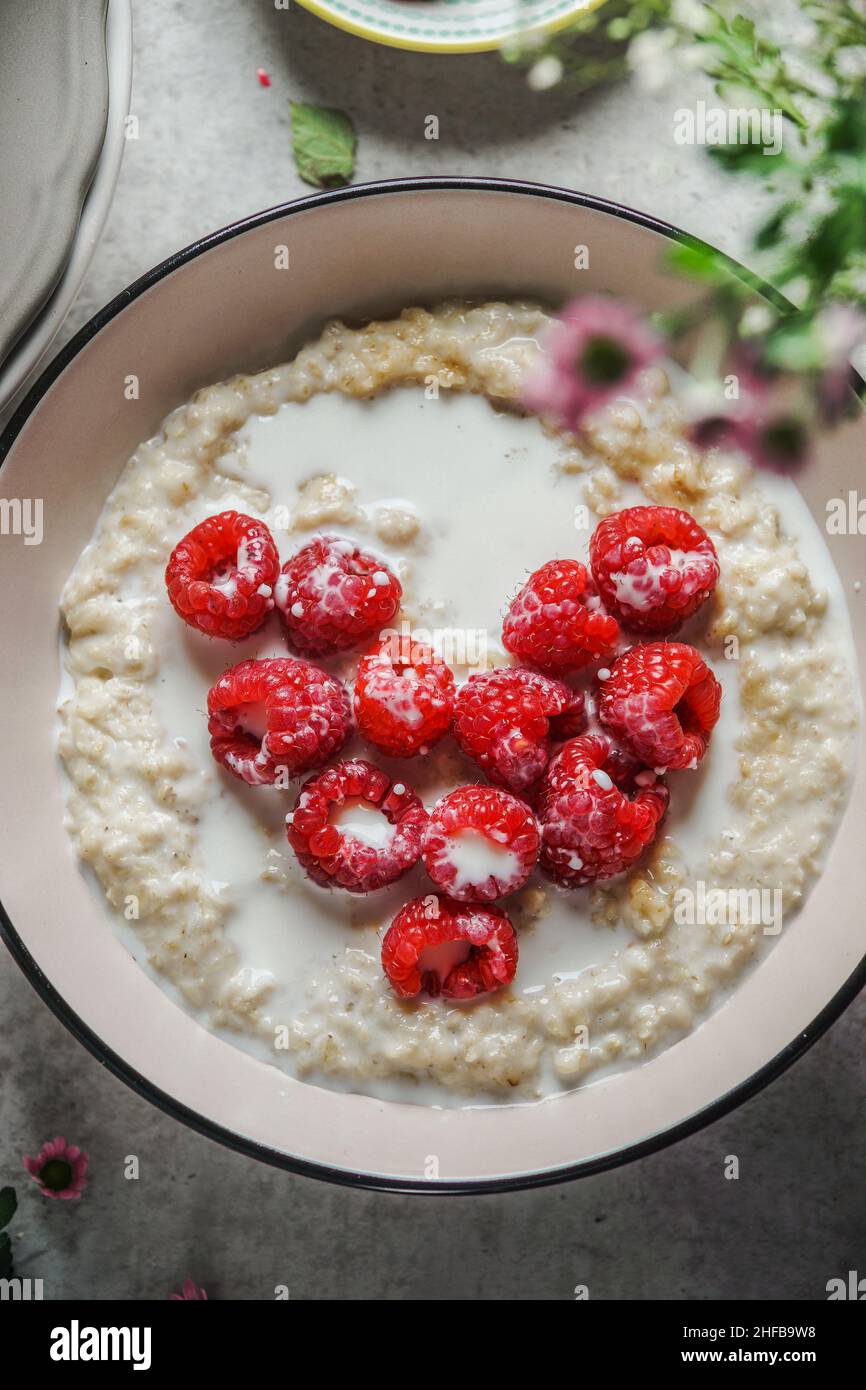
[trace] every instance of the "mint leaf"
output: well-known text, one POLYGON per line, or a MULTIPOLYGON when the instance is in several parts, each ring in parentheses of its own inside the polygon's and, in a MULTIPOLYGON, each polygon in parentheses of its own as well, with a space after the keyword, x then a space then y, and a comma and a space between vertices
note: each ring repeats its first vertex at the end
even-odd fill
POLYGON ((307 183, 320 188, 339 187, 348 183, 353 175, 357 137, 350 118, 341 110, 291 101, 293 158, 300 177, 307 183))
POLYGON ((17 1209, 17 1199, 15 1191, 10 1185, 0 1189, 0 1229, 9 1224, 17 1209))

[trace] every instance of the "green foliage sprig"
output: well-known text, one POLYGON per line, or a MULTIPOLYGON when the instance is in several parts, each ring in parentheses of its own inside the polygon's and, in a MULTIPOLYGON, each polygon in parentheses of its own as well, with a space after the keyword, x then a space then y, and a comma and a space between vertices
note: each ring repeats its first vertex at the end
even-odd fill
POLYGON ((733 177, 755 179, 762 185, 768 209, 752 240, 754 269, 784 295, 755 310, 755 278, 733 273, 726 259, 697 241, 676 248, 669 258, 675 269, 699 283, 702 293, 691 308, 661 325, 675 337, 702 324, 714 335, 718 359, 747 351, 750 365, 766 379, 797 377, 802 418, 809 424, 837 419, 851 401, 837 386, 840 370, 847 374, 847 356, 866 336, 866 77, 866 0, 801 0, 799 11, 804 34, 784 48, 746 16, 731 12, 731 6, 691 0, 610 0, 542 44, 532 41, 510 57, 535 69, 546 60, 545 72, 580 88, 634 69, 649 87, 662 87, 666 68, 680 76, 685 66, 703 69, 723 104, 777 113, 785 134, 780 151, 770 155, 760 141, 708 146, 707 154, 733 177))

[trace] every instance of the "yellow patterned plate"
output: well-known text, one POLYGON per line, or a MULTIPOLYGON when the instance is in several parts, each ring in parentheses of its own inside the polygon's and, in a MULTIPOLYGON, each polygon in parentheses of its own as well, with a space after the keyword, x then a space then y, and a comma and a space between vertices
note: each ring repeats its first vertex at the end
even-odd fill
POLYGON ((299 0, 307 9, 328 22, 363 38, 393 47, 431 52, 464 53, 496 49, 507 39, 529 29, 552 31, 563 27, 576 17, 599 7, 605 0, 299 0))

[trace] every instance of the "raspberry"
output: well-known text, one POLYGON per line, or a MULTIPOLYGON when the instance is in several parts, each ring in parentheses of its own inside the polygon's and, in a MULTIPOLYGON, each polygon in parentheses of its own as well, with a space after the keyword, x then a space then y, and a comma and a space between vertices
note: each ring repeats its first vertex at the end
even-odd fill
POLYGON ((493 787, 468 785, 459 787, 441 798, 433 808, 423 841, 423 858, 428 874, 437 887, 459 900, 489 901, 520 888, 526 881, 538 857, 539 835, 534 815, 525 804, 509 793, 493 787))
POLYGON ((471 676, 458 691, 455 705, 454 734, 462 750, 477 763, 491 780, 517 792, 525 791, 542 774, 550 755, 550 737, 567 731, 573 734, 583 723, 585 698, 558 680, 520 668, 503 668, 492 672, 471 676))
POLYGON ((652 772, 643 772, 627 765, 604 735, 584 735, 566 743, 550 763, 539 791, 538 804, 542 838, 540 864, 553 879, 569 888, 612 877, 632 865, 653 840, 668 806, 669 790, 652 772))
POLYGON ((632 647, 614 662, 609 677, 600 688, 598 712, 601 722, 619 736, 629 749, 649 766, 664 770, 696 766, 706 751, 711 732, 718 719, 721 699, 721 686, 698 652, 691 646, 677 642, 655 642, 632 647))
POLYGON ((417 862, 428 817, 418 796, 404 784, 391 782, 387 775, 365 760, 357 759, 337 764, 304 783, 293 811, 286 818, 288 841, 310 878, 324 887, 341 887, 351 892, 365 893, 392 883, 417 862), (341 822, 331 821, 332 813, 346 812, 341 822))
POLYGON ((611 515, 599 524, 590 541, 590 564, 600 595, 626 626, 642 633, 663 634, 672 633, 706 601, 716 586, 720 572, 715 547, 706 532, 687 512, 672 507, 638 506, 611 515))
POLYGON ((448 666, 437 657, 430 646, 396 636, 384 639, 360 660, 353 699, 358 729, 366 739, 390 756, 407 757, 426 752, 450 728, 454 704, 454 677, 448 666))
POLYGON ((503 625, 503 643, 508 650, 529 663, 546 671, 563 673, 576 670, 611 653, 619 638, 619 626, 616 619, 605 613, 586 567, 577 561, 565 559, 549 562, 533 573, 511 603, 503 625))
POLYGON ((405 998, 412 998, 424 991, 429 995, 464 1000, 506 985, 514 979, 518 955, 517 937, 508 918, 501 910, 487 906, 465 905, 444 896, 433 894, 410 901, 402 908, 385 935, 382 946, 383 969, 396 993, 405 998))
POLYGON ((275 587, 275 600, 284 620, 290 642, 296 650, 311 655, 331 653, 351 648, 368 639, 393 617, 402 599, 402 589, 398 580, 379 558, 356 547, 351 540, 332 535, 316 537, 292 556, 283 567, 275 587))
POLYGON ((165 574, 168 597, 178 615, 189 625, 210 636, 239 640, 259 628, 274 605, 273 591, 279 574, 279 556, 269 530, 262 522, 238 512, 228 511, 201 522, 179 542, 170 556, 165 574))
POLYGON ((246 660, 224 671, 207 695, 212 756, 230 772, 250 784, 274 784, 282 777, 296 777, 327 761, 345 741, 351 724, 349 697, 341 683, 309 663, 288 658, 246 660))

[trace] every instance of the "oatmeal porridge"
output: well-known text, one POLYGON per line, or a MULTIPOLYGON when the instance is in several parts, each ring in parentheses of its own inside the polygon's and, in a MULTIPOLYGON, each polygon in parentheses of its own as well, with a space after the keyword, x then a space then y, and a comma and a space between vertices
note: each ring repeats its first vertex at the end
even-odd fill
MULTIPOLYGON (((578 442, 514 408, 548 317, 530 304, 408 310, 397 320, 356 329, 333 323, 289 364, 207 388, 174 412, 128 462, 61 597, 66 622, 58 742, 68 780, 67 823, 76 852, 101 889, 115 927, 145 968, 206 1026, 293 1075, 317 1084, 435 1105, 533 1100, 640 1061, 691 1031, 771 945, 816 879, 845 802, 858 707, 845 603, 821 537, 792 484, 760 476, 730 453, 697 453, 685 439, 681 408, 663 370, 647 367, 633 391, 594 415, 578 442), (322 771, 315 762, 284 784, 251 785, 210 755, 207 708, 222 671, 241 662, 296 656, 321 668, 334 712, 352 689, 369 640, 318 653, 286 645, 305 608, 287 592, 289 557, 312 553, 314 575, 333 561, 309 546, 320 540, 371 556, 370 603, 396 596, 386 629, 431 647, 453 674, 459 696, 469 677, 518 665, 502 620, 527 577, 555 559, 589 563, 590 540, 603 520, 638 506, 681 509, 709 536, 719 584, 675 635, 722 697, 705 756, 639 772, 632 805, 663 787, 649 839, 618 872, 592 880, 581 856, 545 845, 561 871, 541 873, 533 812, 519 831, 528 854, 464 839, 445 886, 458 898, 461 883, 498 882, 484 920, 498 931, 506 913, 520 950, 516 973, 487 983, 477 999, 398 990, 383 971, 383 938, 398 912, 438 889, 431 850, 392 881, 360 893, 326 886, 304 869, 305 779, 322 771), (261 624, 234 644, 184 623, 166 598, 165 567, 177 544, 200 524, 229 511, 262 523, 278 549, 279 581, 257 587, 261 624)), ((486 783, 486 767, 452 736, 446 713, 433 741, 414 756, 390 756, 356 728, 319 761, 366 759, 400 805, 388 821, 357 794, 341 802, 336 828, 363 848, 388 849, 458 786, 486 783)), ((632 643, 654 639, 634 632, 559 681, 580 699, 585 722, 560 734, 590 745, 632 643)), ((257 561, 251 531, 238 550, 237 574, 257 561)), ((627 574, 612 577, 619 601, 638 600, 627 574)), ((233 597, 235 570, 212 581, 233 597)), ((596 786, 611 786, 599 763, 596 786)))

